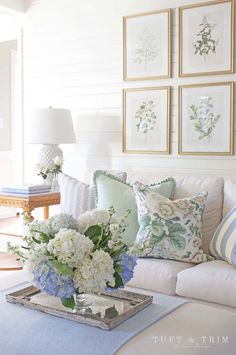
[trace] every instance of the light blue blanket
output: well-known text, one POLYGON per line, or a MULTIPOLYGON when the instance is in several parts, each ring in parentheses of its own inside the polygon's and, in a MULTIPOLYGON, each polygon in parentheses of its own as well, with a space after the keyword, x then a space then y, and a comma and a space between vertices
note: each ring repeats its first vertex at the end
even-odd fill
POLYGON ((166 296, 160 296, 160 302, 149 306, 117 327, 110 331, 104 330, 48 315, 38 311, 25 308, 21 305, 13 304, 6 302, 5 298, 5 294, 12 292, 27 286, 27 284, 22 284, 16 287, 6 290, 0 294, 0 355, 109 355, 113 354, 124 344, 132 338, 157 321, 177 308, 185 302, 174 297, 166 296))

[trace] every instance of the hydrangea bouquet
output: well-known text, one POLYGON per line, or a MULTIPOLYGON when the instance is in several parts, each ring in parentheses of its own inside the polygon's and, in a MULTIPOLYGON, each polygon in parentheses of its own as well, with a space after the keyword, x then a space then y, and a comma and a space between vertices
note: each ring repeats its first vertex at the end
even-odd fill
POLYGON ((84 213, 77 221, 71 216, 64 214, 54 216, 45 221, 36 221, 29 224, 28 232, 25 238, 25 245, 20 247, 13 247, 9 245, 9 249, 16 254, 27 263, 32 272, 34 284, 40 289, 50 295, 60 298, 63 305, 72 309, 76 306, 74 295, 80 293, 100 293, 107 289, 120 288, 133 277, 133 273, 136 262, 136 257, 129 255, 127 246, 122 239, 122 235, 126 227, 126 222, 129 211, 125 217, 117 221, 113 218, 115 211, 110 207, 109 211, 99 210, 94 210, 84 213))

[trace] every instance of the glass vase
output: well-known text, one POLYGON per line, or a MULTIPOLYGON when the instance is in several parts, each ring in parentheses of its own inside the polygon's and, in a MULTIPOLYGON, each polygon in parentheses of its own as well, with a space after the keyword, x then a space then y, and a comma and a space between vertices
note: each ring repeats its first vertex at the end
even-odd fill
POLYGON ((51 185, 51 191, 54 192, 59 192, 60 190, 60 188, 58 180, 58 175, 56 172, 53 176, 53 177, 51 185))
POLYGON ((77 295, 76 293, 76 298, 75 302, 76 304, 75 309, 78 311, 83 310, 89 308, 92 304, 91 299, 89 299, 85 293, 78 293, 77 295))

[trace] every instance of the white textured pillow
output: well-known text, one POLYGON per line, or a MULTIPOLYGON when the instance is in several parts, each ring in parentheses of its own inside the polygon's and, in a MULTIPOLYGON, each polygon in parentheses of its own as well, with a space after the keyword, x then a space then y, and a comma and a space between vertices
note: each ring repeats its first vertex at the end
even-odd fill
POLYGON ((94 202, 94 196, 93 189, 91 186, 84 183, 78 180, 63 173, 59 174, 59 179, 61 198, 61 212, 72 215, 74 218, 78 218, 82 214, 89 210, 93 209, 95 207, 94 202))

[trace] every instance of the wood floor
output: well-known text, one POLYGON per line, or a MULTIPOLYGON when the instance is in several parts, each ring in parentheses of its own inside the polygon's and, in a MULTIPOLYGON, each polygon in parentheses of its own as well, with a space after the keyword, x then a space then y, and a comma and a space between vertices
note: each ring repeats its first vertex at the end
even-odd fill
POLYGON ((8 253, 7 252, 7 243, 9 242, 13 244, 18 244, 18 245, 22 243, 22 223, 18 215, 17 217, 13 217, 2 219, 0 219, 0 271, 11 270, 18 270, 22 269, 22 266, 20 262, 16 260, 16 257, 8 253))

